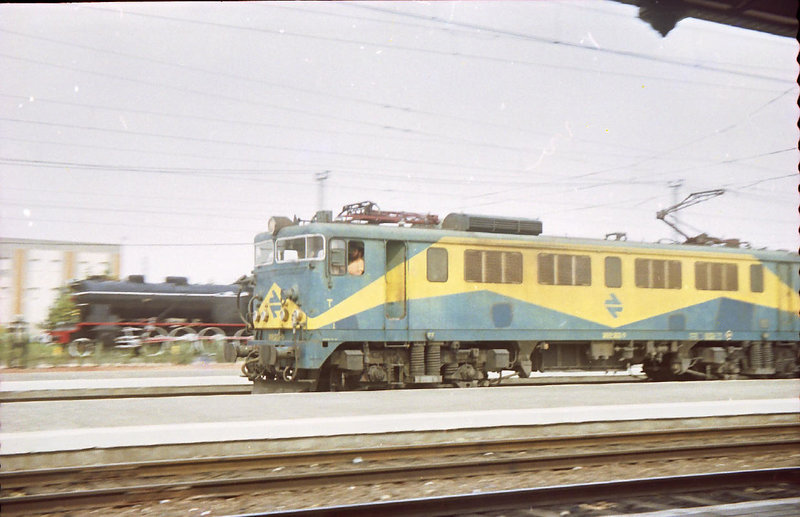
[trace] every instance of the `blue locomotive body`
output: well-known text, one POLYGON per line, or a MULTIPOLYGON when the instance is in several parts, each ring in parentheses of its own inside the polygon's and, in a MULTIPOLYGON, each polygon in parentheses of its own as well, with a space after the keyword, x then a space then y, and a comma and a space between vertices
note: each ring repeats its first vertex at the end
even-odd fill
POLYGON ((613 369, 641 363, 649 376, 656 379, 794 375, 797 369, 798 301, 798 256, 790 253, 748 249, 543 237, 539 221, 490 218, 455 214, 439 225, 403 226, 331 221, 329 216, 308 224, 283 224, 257 236, 251 316, 255 334, 252 352, 243 371, 264 390, 334 389, 485 384, 491 371, 513 370, 524 376, 541 369, 613 369))

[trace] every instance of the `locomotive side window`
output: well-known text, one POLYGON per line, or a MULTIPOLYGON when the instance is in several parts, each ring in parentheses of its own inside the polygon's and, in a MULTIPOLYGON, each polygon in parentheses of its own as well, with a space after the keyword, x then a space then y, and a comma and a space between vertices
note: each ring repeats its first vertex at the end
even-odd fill
POLYGON ((324 258, 324 238, 320 235, 307 236, 307 258, 312 259, 320 259, 324 258))
POLYGON ((553 254, 547 253, 542 253, 537 256, 538 274, 538 283, 545 285, 571 285, 586 286, 591 285, 591 260, 589 256, 583 255, 553 254))
POLYGON ((764 292, 763 273, 763 266, 759 264, 755 264, 750 266, 750 280, 751 292, 764 292))
POLYGON ((330 264, 330 274, 336 276, 342 276, 347 274, 354 275, 362 275, 364 271, 364 243, 361 241, 346 241, 342 239, 332 239, 330 242, 330 253, 331 257, 330 264))
POLYGON ((491 283, 512 283, 517 284, 522 283, 522 254, 518 252, 486 251, 480 250, 465 250, 464 259, 464 277, 466 282, 491 283))
POLYGON ((275 259, 277 263, 294 262, 304 260, 319 260, 324 259, 324 238, 320 235, 312 235, 308 236, 283 238, 277 240, 275 246, 275 259))
POLYGON ((635 259, 635 283, 637 287, 647 288, 668 289, 680 289, 682 285, 682 277, 681 262, 674 260, 646 259, 635 259))
POLYGON ((330 271, 331 275, 338 276, 344 275, 346 272, 346 244, 344 240, 340 239, 332 239, 330 242, 330 271))
POLYGON ((448 253, 446 249, 442 248, 434 248, 432 247, 427 249, 427 280, 431 282, 446 282, 448 279, 448 253))
POLYGON ((695 262, 695 285, 697 289, 702 290, 729 291, 734 291, 738 290, 738 269, 736 264, 729 263, 695 262))
POLYGON ((262 241, 255 243, 255 258, 254 260, 255 266, 267 265, 272 264, 274 252, 274 244, 272 240, 268 240, 266 241, 262 241))
POLYGON ((361 241, 350 240, 348 244, 348 273, 351 275, 362 275, 364 272, 364 243, 361 241))
POLYGON ((618 288, 622 286, 622 278, 621 259, 618 257, 605 257, 605 283, 606 287, 614 288, 618 288))

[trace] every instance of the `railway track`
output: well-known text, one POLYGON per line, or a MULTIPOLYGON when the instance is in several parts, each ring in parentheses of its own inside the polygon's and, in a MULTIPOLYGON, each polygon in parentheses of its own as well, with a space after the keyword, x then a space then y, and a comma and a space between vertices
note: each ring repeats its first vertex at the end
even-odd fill
MULTIPOLYGON (((292 517, 331 517, 345 515, 351 517, 372 516, 435 517, 496 515, 501 512, 507 517, 532 515, 531 509, 538 511, 533 515, 575 515, 588 516, 636 514, 642 511, 651 511, 654 506, 669 508, 666 512, 692 508, 698 511, 689 515, 789 515, 800 506, 800 468, 785 468, 713 473, 557 486, 474 494, 348 505, 291 511, 292 517)), ((239 517, 278 516, 287 512, 268 512, 239 517)))
POLYGON ((338 485, 389 483, 552 470, 566 470, 613 464, 631 464, 739 456, 795 454, 800 444, 800 423, 777 426, 753 426, 735 429, 651 432, 643 434, 611 434, 577 438, 509 440, 474 443, 454 443, 432 446, 360 449, 213 458, 175 461, 160 461, 0 473, 1 496, 0 501, 4 515, 31 515, 36 513, 137 504, 179 498, 208 497, 239 497, 261 492, 338 485))

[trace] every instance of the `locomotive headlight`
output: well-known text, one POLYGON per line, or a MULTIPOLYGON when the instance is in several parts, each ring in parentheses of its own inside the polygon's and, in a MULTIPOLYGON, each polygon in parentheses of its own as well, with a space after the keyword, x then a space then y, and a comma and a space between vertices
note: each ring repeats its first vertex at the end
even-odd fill
POLYGON ((275 216, 269 219, 268 224, 268 231, 274 235, 275 235, 283 228, 294 224, 292 220, 286 217, 275 216))

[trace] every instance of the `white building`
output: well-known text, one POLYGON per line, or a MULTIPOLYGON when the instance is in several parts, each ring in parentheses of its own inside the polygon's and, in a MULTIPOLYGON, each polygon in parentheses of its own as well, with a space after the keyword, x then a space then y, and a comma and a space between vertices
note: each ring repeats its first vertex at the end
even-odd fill
POLYGON ((59 289, 70 281, 94 275, 106 275, 116 279, 119 275, 121 246, 116 244, 98 244, 6 238, 0 238, 0 324, 6 326, 18 316, 22 316, 31 326, 39 325, 47 318, 48 310, 59 293, 59 289))

